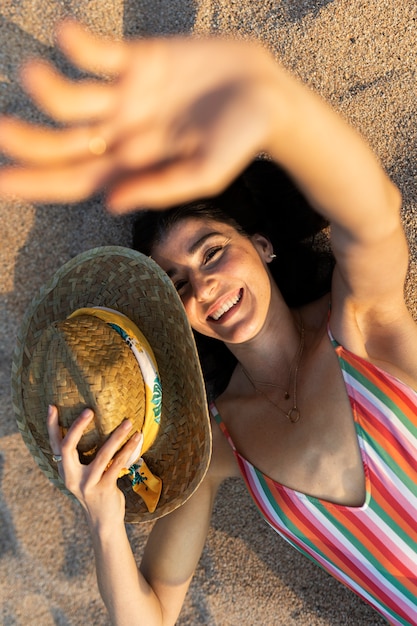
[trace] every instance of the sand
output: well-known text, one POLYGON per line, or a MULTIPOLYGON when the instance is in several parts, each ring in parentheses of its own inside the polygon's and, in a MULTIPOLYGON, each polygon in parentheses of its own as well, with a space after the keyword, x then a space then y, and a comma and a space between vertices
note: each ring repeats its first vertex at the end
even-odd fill
MULTIPOLYGON (((60 0, 0 0, 0 110, 35 120, 41 118, 17 85, 17 72, 22 59, 35 53, 53 59, 65 68, 62 56, 53 49, 53 28, 57 19, 71 13, 97 32, 119 36, 185 32, 201 34, 220 33, 257 38, 282 59, 286 66, 322 95, 365 135, 405 197, 403 215, 412 257, 406 295, 414 315, 417 303, 414 293, 417 253, 416 230, 416 89, 415 85, 417 8, 415 0, 259 0, 60 0)), ((15 425, 9 390, 10 365, 16 331, 29 300, 56 268, 77 253, 100 244, 130 244, 130 218, 115 219, 108 216, 98 200, 73 207, 1 203, 0 288, 0 393, 0 623, 6 626, 104 626, 110 623, 97 590, 91 544, 82 511, 48 483, 29 455, 15 425)), ((228 481, 218 497, 208 540, 178 624, 182 626, 328 625, 373 626, 385 623, 374 611, 290 547, 267 527, 253 506, 240 481, 228 481)), ((149 529, 147 525, 129 526, 129 535, 138 559, 149 529)))

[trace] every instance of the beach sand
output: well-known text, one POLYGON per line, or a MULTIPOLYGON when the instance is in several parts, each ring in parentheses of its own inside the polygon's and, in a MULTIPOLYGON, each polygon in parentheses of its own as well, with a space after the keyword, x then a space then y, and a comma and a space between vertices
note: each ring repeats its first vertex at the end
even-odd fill
MULTIPOLYGON (((43 119, 17 85, 17 71, 23 59, 33 54, 52 59, 65 69, 63 58, 53 47, 53 28, 57 20, 70 13, 98 32, 118 36, 188 33, 204 34, 217 33, 259 39, 304 81, 325 98, 363 133, 404 195, 403 215, 412 254, 406 297, 415 316, 417 304, 413 289, 417 279, 416 204, 416 29, 417 7, 415 0, 127 0, 31 0, 0 0, 0 110, 34 120, 43 119)), ((101 244, 130 244, 130 218, 116 219, 106 214, 99 199, 74 206, 35 206, 18 202, 1 204, 0 295, 0 623, 4 626, 104 626, 110 623, 97 589, 91 542, 81 509, 50 485, 31 458, 15 425, 9 390, 10 366, 16 332, 28 302, 58 266, 78 253, 101 244)), ((228 481, 219 493, 208 540, 178 624, 182 626, 326 626, 377 626, 385 623, 374 611, 284 542, 261 519, 240 481, 228 481)), ((129 535, 138 559, 150 528, 146 525, 129 526, 129 535)))

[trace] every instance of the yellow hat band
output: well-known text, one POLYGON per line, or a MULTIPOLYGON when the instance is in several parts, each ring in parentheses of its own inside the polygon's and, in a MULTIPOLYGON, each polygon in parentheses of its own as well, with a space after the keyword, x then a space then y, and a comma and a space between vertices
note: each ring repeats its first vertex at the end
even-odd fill
MULTIPOLYGON (((81 315, 89 315, 99 318, 111 326, 124 340, 130 348, 136 359, 142 374, 145 388, 145 414, 142 428, 143 440, 142 453, 146 452, 154 442, 159 430, 161 413, 162 391, 156 360, 151 347, 147 340, 136 325, 128 317, 117 311, 102 307, 80 308, 68 317, 72 318, 81 315)), ((133 490, 141 496, 150 512, 155 511, 162 489, 162 482, 160 478, 152 474, 145 462, 142 459, 140 463, 133 464, 129 469, 123 470, 120 477, 129 473, 133 490)))

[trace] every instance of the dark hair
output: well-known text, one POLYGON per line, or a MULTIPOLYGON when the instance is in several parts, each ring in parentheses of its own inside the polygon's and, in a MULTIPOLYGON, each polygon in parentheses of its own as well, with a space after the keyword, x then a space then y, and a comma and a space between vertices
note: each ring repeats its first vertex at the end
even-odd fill
MULTIPOLYGON (((269 266, 271 273, 289 307, 301 306, 318 298, 330 290, 331 275, 334 263, 324 231, 328 223, 309 204, 284 171, 275 164, 266 160, 256 160, 225 191, 216 196, 173 207, 164 211, 146 211, 138 214, 133 224, 133 248, 151 256, 153 246, 160 242, 175 223, 188 217, 207 218, 229 224, 246 236, 261 233, 270 239, 277 257, 269 266)), ((208 391, 211 396, 219 395, 227 385, 236 362, 229 350, 220 342, 195 333, 197 346, 208 391)))

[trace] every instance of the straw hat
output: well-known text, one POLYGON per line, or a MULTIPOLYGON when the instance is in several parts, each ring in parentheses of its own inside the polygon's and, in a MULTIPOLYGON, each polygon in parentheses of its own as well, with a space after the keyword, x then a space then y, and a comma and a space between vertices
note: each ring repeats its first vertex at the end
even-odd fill
POLYGON ((12 397, 18 425, 25 442, 40 468, 53 483, 70 496, 57 470, 46 429, 47 404, 57 404, 61 427, 67 428, 86 405, 96 412, 92 432, 87 432, 79 447, 80 460, 87 463, 113 430, 127 416, 135 423, 130 434, 144 427, 144 406, 149 400, 145 393, 147 384, 142 367, 133 354, 124 332, 117 332, 106 321, 88 314, 92 311, 109 310, 136 329, 151 355, 152 364, 162 387, 162 401, 157 419, 158 429, 151 437, 150 446, 142 456, 150 472, 162 481, 162 489, 155 510, 150 511, 144 501, 132 488, 132 479, 126 476, 118 480, 126 499, 126 522, 150 521, 169 513, 185 502, 197 488, 207 471, 211 449, 211 433, 204 386, 193 336, 181 302, 175 289, 166 274, 149 258, 128 248, 110 246, 90 250, 79 255, 60 268, 34 299, 27 312, 18 335, 12 370, 12 397))

